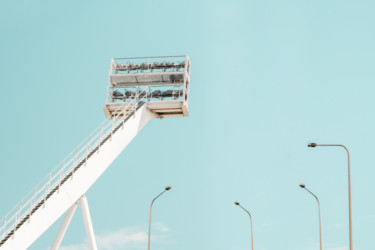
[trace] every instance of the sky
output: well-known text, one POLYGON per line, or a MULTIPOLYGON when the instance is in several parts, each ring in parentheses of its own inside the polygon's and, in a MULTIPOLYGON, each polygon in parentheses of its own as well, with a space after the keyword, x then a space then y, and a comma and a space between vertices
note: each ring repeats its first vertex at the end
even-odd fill
MULTIPOLYGON (((204 1, 19 1, 0 1, 0 118, 1 139, 0 192, 1 197, 0 218, 12 208, 69 153, 106 118, 103 111, 110 59, 114 57, 189 55, 191 62, 191 78, 189 102, 189 117, 156 119, 148 123, 144 128, 86 194, 99 249, 147 249, 148 209, 153 198, 169 184, 173 188, 157 200, 153 207, 152 250, 189 250, 193 249, 250 250, 250 225, 248 215, 233 203, 238 200, 252 214, 255 250, 319 250, 318 215, 317 204, 313 197, 298 186, 302 183, 320 198, 323 248, 329 250, 348 250, 348 180, 346 152, 341 148, 307 148, 308 142, 343 144, 350 150, 351 162, 353 225, 353 241, 355 250, 374 249, 375 203, 373 181, 375 171, 373 158, 375 131, 374 105, 375 5, 373 1, 322 0, 204 1)), ((62 243, 62 250, 88 249, 81 212, 78 208, 62 243)), ((49 249, 60 225, 61 218, 31 246, 31 250, 49 249)))

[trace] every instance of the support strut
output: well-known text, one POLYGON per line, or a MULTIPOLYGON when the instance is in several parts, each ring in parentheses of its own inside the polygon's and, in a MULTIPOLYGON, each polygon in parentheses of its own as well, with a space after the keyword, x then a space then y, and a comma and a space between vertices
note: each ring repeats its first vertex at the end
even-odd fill
POLYGON ((68 227, 73 216, 78 204, 78 202, 77 202, 73 204, 66 213, 66 214, 63 221, 61 225, 54 241, 52 245, 51 250, 58 250, 68 227))
POLYGON ((70 223, 76 209, 78 205, 78 201, 80 202, 83 216, 86 233, 88 239, 89 247, 90 250, 97 250, 97 246, 94 233, 91 219, 86 196, 84 194, 77 202, 72 205, 66 213, 66 214, 58 232, 54 241, 52 245, 51 250, 58 250, 61 244, 63 238, 70 223))
POLYGON ((94 233, 91 219, 89 210, 86 196, 85 195, 80 198, 80 202, 83 216, 85 227, 89 245, 89 249, 92 250, 97 250, 97 247, 94 233))

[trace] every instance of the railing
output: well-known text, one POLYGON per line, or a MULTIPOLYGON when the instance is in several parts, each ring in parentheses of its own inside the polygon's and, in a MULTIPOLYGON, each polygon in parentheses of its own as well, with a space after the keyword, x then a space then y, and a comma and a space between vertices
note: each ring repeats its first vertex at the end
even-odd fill
POLYGON ((111 60, 111 67, 110 74, 130 74, 141 73, 170 72, 174 72, 178 71, 183 72, 186 66, 186 60, 187 56, 166 56, 162 57, 149 57, 127 58, 115 58, 111 60))
POLYGON ((17 226, 28 216, 31 216, 38 205, 42 202, 47 200, 51 193, 62 185, 69 175, 74 175, 75 169, 81 163, 88 159, 90 153, 96 149, 100 150, 100 146, 104 139, 113 134, 114 130, 130 116, 135 112, 142 99, 138 98, 140 93, 135 93, 130 102, 124 103, 117 108, 112 119, 107 119, 100 125, 84 140, 54 169, 23 199, 4 217, 0 221, 0 242, 6 236, 13 231, 17 230, 17 226))
POLYGON ((107 103, 125 102, 133 97, 135 93, 139 92, 141 98, 147 99, 147 101, 178 101, 183 100, 183 88, 182 84, 172 84, 174 85, 161 86, 163 85, 148 86, 126 87, 119 88, 115 89, 111 89, 111 95, 109 100, 107 100, 107 103))
POLYGON ((134 86, 143 90, 147 87, 153 88, 152 92, 149 88, 147 92, 151 93, 157 89, 158 87, 160 91, 168 91, 173 89, 165 89, 173 85, 179 85, 179 89, 181 89, 183 94, 180 94, 176 88, 173 95, 167 93, 165 98, 163 94, 155 96, 158 98, 163 98, 165 102, 169 100, 173 101, 177 100, 177 95, 179 99, 187 101, 187 96, 188 82, 190 78, 190 61, 187 55, 184 56, 147 57, 129 58, 112 58, 110 64, 109 75, 107 91, 105 103, 112 103, 125 98, 125 93, 120 93, 124 88, 134 86))

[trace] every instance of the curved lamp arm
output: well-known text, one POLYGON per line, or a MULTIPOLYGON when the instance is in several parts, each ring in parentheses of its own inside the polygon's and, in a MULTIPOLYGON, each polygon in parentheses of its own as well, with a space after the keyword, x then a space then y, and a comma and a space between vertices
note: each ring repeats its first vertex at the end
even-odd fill
POLYGON ((350 168, 350 157, 349 150, 344 145, 340 144, 322 144, 310 143, 309 142, 308 147, 327 146, 342 147, 346 150, 348 159, 348 190, 349 208, 349 234, 350 250, 353 250, 352 230, 352 213, 351 194, 351 187, 350 168))
POLYGON ((240 207, 248 214, 250 218, 251 232, 251 242, 252 250, 254 250, 253 245, 253 237, 252 222, 252 218, 250 212, 243 207, 241 206, 239 202, 235 202, 235 206, 236 205, 240 207))
POLYGON ((300 186, 301 188, 306 190, 307 191, 314 197, 315 197, 316 200, 318 205, 319 221, 319 232, 320 246, 320 250, 322 250, 322 241, 321 224, 321 220, 320 209, 320 205, 318 197, 308 189, 306 188, 304 184, 300 184, 300 186))
POLYGON ((149 223, 149 227, 148 244, 148 250, 150 250, 150 246, 151 230, 151 222, 152 212, 152 208, 154 201, 167 191, 171 189, 170 185, 169 187, 168 185, 163 192, 162 192, 153 199, 150 206, 150 210, 149 223))

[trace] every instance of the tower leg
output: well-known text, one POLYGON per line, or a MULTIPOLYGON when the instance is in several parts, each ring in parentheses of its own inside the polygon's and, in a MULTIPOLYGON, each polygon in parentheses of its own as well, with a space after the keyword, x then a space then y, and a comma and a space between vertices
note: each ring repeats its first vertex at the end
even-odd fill
POLYGON ((78 204, 78 202, 72 205, 66 213, 66 214, 61 225, 54 241, 52 245, 51 250, 58 250, 68 227, 73 216, 78 204))
POLYGON ((89 210, 86 196, 85 195, 80 198, 81 207, 84 221, 87 236, 90 250, 97 250, 97 247, 94 233, 91 219, 89 210))

